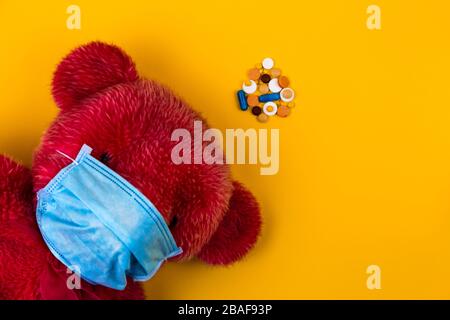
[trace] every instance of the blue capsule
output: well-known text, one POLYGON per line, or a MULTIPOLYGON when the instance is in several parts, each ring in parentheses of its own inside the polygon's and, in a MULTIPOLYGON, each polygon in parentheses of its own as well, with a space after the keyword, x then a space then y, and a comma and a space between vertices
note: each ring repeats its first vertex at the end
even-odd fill
POLYGON ((259 96, 259 100, 260 102, 264 102, 275 101, 280 100, 280 93, 269 93, 271 94, 266 94, 259 96))
POLYGON ((243 90, 239 90, 237 93, 238 98, 239 102, 240 108, 242 111, 246 111, 248 108, 247 100, 246 99, 246 95, 244 91, 243 90))

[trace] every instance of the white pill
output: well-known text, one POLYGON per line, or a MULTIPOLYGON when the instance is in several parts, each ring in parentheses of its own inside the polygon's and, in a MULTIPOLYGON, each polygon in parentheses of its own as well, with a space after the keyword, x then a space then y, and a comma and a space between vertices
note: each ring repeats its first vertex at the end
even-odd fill
POLYGON ((276 103, 272 102, 266 102, 263 107, 263 111, 266 115, 271 116, 275 115, 277 112, 278 107, 277 107, 276 103))
POLYGON ((294 90, 293 90, 290 88, 283 88, 285 89, 281 90, 280 95, 281 100, 285 102, 289 102, 293 100, 295 96, 294 90))
POLYGON ((245 81, 242 86, 243 91, 247 94, 251 94, 257 91, 257 85, 255 81, 251 80, 250 81, 250 85, 246 85, 245 81))
POLYGON ((279 86, 278 79, 276 78, 272 79, 271 79, 268 84, 269 90, 274 93, 276 93, 280 92, 283 88, 279 86))
POLYGON ((274 63, 273 59, 269 58, 265 58, 262 62, 263 68, 267 70, 272 69, 274 65, 274 63))

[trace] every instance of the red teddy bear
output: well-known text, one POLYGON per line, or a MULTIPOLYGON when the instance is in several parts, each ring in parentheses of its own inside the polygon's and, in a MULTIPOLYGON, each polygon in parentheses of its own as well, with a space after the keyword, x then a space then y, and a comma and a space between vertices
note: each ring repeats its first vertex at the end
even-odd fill
POLYGON ((229 166, 217 164, 189 164, 176 165, 171 160, 171 152, 176 142, 171 140, 171 134, 175 129, 184 128, 193 134, 193 122, 200 119, 207 130, 206 122, 185 103, 166 88, 153 81, 140 78, 130 57, 117 47, 98 42, 93 42, 74 50, 60 63, 54 75, 52 93, 60 112, 44 136, 35 154, 31 172, 6 157, 0 157, 0 299, 143 299, 142 287, 130 279, 125 290, 119 291, 100 286, 95 286, 83 281, 80 289, 69 290, 66 282, 71 272, 52 255, 43 240, 36 223, 36 192, 43 188, 59 171, 71 162, 62 153, 74 158, 84 143, 93 148, 93 156, 127 180, 151 201, 160 211, 176 242, 184 252, 170 260, 183 261, 197 257, 207 263, 218 265, 230 264, 241 258, 252 248, 260 232, 261 222, 259 207, 253 195, 239 183, 231 180, 229 166))

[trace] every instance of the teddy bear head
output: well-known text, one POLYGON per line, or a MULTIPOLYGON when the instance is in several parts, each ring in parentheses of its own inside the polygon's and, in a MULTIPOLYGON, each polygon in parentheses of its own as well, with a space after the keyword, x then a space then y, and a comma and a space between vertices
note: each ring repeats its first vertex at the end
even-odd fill
MULTIPOLYGON (((261 223, 259 207, 253 195, 241 184, 231 179, 229 167, 223 164, 175 164, 170 156, 177 142, 170 139, 174 130, 182 128, 193 134, 194 120, 202 121, 203 130, 208 128, 206 122, 182 100, 165 87, 155 82, 140 77, 131 58, 118 47, 98 42, 94 42, 75 49, 61 61, 55 72, 52 84, 53 97, 60 110, 55 120, 45 134, 35 155, 32 169, 35 192, 46 186, 51 179, 71 161, 60 154, 75 158, 83 143, 93 147, 92 155, 124 178, 143 193, 160 210, 178 245, 183 249, 183 253, 172 259, 185 260, 197 257, 210 264, 229 264, 243 257, 255 243, 260 231, 261 223)), ((201 143, 197 148, 205 148, 205 143, 201 143)))

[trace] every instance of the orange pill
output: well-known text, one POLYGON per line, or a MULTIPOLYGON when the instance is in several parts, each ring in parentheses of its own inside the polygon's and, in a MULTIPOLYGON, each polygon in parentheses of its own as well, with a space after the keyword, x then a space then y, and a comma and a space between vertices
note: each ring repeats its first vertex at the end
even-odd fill
POLYGON ((281 70, 276 68, 274 68, 270 70, 270 75, 271 73, 272 78, 276 78, 280 76, 281 74, 281 70))
POLYGON ((247 101, 248 105, 252 107, 254 106, 258 106, 259 104, 259 100, 257 95, 255 95, 251 94, 247 96, 247 101))
POLYGON ((282 76, 278 78, 278 82, 281 87, 284 88, 288 87, 290 83, 289 79, 286 76, 282 76))
POLYGON ((283 105, 279 107, 277 111, 277 115, 284 118, 285 117, 287 117, 290 113, 290 109, 286 106, 283 105))
POLYGON ((258 90, 259 92, 263 94, 267 94, 269 92, 269 88, 267 84, 263 83, 259 85, 258 90))
POLYGON ((258 117, 257 115, 257 120, 260 122, 264 123, 268 121, 269 120, 269 116, 264 113, 261 113, 258 117))
POLYGON ((249 70, 247 74, 249 79, 252 80, 257 81, 259 79, 260 75, 260 70, 256 68, 253 68, 249 70))

